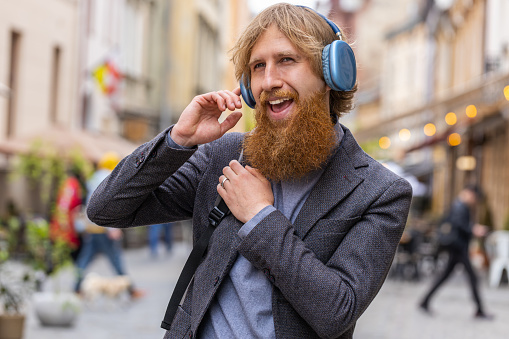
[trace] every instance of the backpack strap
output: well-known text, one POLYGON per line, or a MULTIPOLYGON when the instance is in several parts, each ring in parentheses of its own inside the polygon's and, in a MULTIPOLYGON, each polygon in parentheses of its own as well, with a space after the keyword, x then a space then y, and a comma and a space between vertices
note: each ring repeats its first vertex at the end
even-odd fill
POLYGON ((182 299, 197 268, 201 262, 209 243, 211 237, 216 227, 230 212, 228 207, 222 198, 218 196, 214 207, 209 214, 209 225, 193 248, 183 268, 167 307, 165 315, 161 325, 163 329, 169 330, 174 317, 182 299))

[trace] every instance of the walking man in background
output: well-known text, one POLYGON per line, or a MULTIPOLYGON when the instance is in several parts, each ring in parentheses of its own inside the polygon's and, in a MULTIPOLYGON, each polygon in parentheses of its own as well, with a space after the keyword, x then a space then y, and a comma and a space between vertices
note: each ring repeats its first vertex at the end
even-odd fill
POLYGON ((336 25, 308 8, 281 3, 267 8, 252 21, 233 48, 233 61, 243 89, 225 90, 196 96, 180 116, 178 122, 122 160, 112 173, 96 190, 88 207, 89 218, 102 226, 127 227, 162 223, 192 218, 195 242, 209 225, 207 218, 219 193, 232 212, 216 228, 210 240, 208 249, 164 338, 352 338, 356 321, 375 297, 386 277, 407 218, 411 196, 410 185, 363 152, 348 129, 337 121, 339 117, 352 109, 355 89, 355 63, 353 53, 336 25), (248 134, 225 133, 239 121, 241 112, 233 112, 222 122, 217 121, 224 110, 241 109, 240 91, 246 103, 255 108, 256 128, 248 134))
POLYGON ((448 227, 447 235, 450 239, 444 247, 448 254, 448 261, 444 271, 439 274, 432 286, 420 304, 420 308, 430 314, 430 301, 439 288, 451 275, 458 264, 462 264, 469 279, 473 299, 477 308, 475 315, 476 318, 485 319, 490 319, 493 317, 485 313, 478 290, 478 282, 469 257, 469 246, 473 233, 473 229, 479 229, 479 235, 482 235, 482 225, 474 225, 471 217, 472 209, 475 208, 481 197, 481 192, 479 188, 475 186, 466 186, 459 194, 457 199, 453 203, 449 213, 442 224, 442 227, 448 227))

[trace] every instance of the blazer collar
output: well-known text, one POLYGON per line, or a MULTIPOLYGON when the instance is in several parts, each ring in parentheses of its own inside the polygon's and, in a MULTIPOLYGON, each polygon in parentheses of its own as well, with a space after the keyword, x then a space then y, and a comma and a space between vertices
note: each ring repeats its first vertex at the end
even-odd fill
POLYGON ((344 135, 338 148, 326 168, 320 179, 312 190, 310 195, 298 215, 294 223, 294 227, 298 236, 303 239, 315 223, 342 200, 360 184, 365 179, 355 172, 359 168, 368 166, 368 157, 357 143, 349 130, 342 125, 344 135))

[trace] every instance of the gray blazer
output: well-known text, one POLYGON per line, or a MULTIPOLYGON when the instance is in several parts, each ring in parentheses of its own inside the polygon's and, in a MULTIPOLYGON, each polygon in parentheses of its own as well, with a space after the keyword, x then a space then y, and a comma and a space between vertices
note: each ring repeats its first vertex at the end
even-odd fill
MULTIPOLYGON (((345 134, 319 181, 315 186, 293 225, 278 211, 271 213, 241 241, 237 234, 242 225, 232 214, 226 217, 216 229, 210 241, 208 252, 196 272, 187 294, 165 338, 195 337, 199 326, 215 294, 240 253, 258 269, 264 272, 273 284, 272 307, 277 338, 352 338, 356 321, 374 298, 386 277, 405 225, 411 199, 411 188, 408 182, 393 173, 367 155, 359 146, 348 129, 342 126, 345 134)), ((112 227, 127 227, 154 224, 192 218, 195 242, 208 225, 207 217, 218 195, 216 187, 223 168, 240 154, 244 134, 230 133, 215 141, 191 150, 178 150, 170 148, 166 141, 166 130, 122 160, 112 173, 96 190, 88 206, 88 216, 96 224, 112 227)))

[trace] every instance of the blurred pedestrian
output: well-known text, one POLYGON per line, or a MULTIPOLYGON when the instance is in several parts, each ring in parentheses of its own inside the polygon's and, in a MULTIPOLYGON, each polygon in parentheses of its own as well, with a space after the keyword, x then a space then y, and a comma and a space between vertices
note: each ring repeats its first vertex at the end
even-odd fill
POLYGON ((158 257, 158 251, 160 236, 163 231, 163 237, 165 248, 168 255, 171 252, 173 243, 173 228, 172 230, 173 224, 171 223, 164 223, 162 224, 156 224, 149 226, 148 234, 149 246, 151 255, 154 259, 158 257))
POLYGON ((476 186, 467 186, 462 189, 457 198, 453 203, 449 212, 441 223, 439 231, 439 240, 443 249, 447 251, 448 255, 448 261, 443 271, 439 274, 429 290, 419 305, 421 309, 430 314, 430 301, 440 287, 451 275, 458 264, 462 264, 468 277, 473 299, 477 307, 474 317, 482 319, 492 319, 491 315, 486 314, 479 294, 478 281, 469 257, 469 245, 474 232, 478 235, 482 235, 483 226, 473 224, 472 215, 473 210, 482 196, 480 189, 476 186))
POLYGON ((82 188, 80 182, 76 176, 71 173, 63 182, 60 187, 57 196, 52 216, 50 222, 50 235, 52 240, 60 239, 65 241, 71 249, 71 256, 74 262, 76 261, 82 246, 81 234, 77 229, 75 224, 77 216, 82 208, 82 188))
MULTIPOLYGON (((99 226, 93 223, 87 218, 85 224, 82 249, 76 261, 77 271, 77 278, 74 289, 76 293, 80 293, 81 284, 84 278, 84 272, 88 266, 98 254, 102 253, 108 258, 117 275, 126 275, 122 257, 122 230, 115 228, 107 228, 99 226)), ((88 201, 91 195, 100 183, 108 176, 118 163, 120 159, 114 152, 107 152, 101 159, 98 164, 98 169, 87 182, 88 201)), ((132 300, 141 297, 146 293, 141 290, 135 288, 132 281, 128 289, 132 300)))

